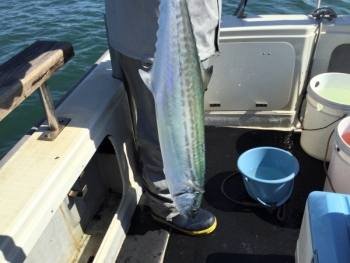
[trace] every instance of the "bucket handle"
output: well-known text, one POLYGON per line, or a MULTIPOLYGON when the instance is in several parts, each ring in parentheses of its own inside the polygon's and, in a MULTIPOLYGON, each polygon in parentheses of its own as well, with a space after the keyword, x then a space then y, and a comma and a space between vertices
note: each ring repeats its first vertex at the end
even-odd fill
MULTIPOLYGON (((294 185, 294 181, 293 179, 293 183, 290 188, 289 192, 286 196, 286 197, 281 200, 281 201, 276 204, 274 203, 275 204, 270 204, 266 203, 260 199, 261 198, 256 197, 257 201, 258 201, 263 205, 269 208, 278 207, 280 206, 288 200, 292 193, 294 185)), ((243 178, 248 182, 250 180, 246 177, 243 178)), ((245 185, 248 186, 249 188, 249 185, 245 185)))

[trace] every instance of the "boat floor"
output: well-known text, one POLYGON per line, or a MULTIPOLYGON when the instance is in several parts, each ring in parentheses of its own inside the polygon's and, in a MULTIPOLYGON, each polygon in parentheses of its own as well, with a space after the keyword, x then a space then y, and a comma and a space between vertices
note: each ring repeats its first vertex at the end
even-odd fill
MULTIPOLYGON (((207 165, 205 190, 202 207, 210 211, 217 217, 218 223, 216 230, 210 235, 198 237, 194 237, 183 234, 177 230, 172 230, 168 241, 168 228, 157 223, 150 217, 150 209, 144 201, 140 203, 134 214, 128 234, 118 258, 116 262, 162 262, 163 258, 165 263, 180 262, 208 262, 271 262, 278 263, 295 262, 294 254, 303 216, 306 200, 310 192, 323 189, 325 174, 322 162, 311 157, 303 151, 300 145, 300 134, 291 132, 264 130, 257 130, 207 126, 206 131, 206 159, 207 165), (282 221, 277 219, 276 212, 270 212, 266 209, 245 207, 237 205, 228 200, 221 192, 221 186, 225 178, 237 170, 237 161, 239 156, 247 150, 262 146, 268 146, 277 147, 291 152, 299 161, 300 169, 295 181, 293 192, 286 204, 285 219, 282 221), (165 254, 162 250, 167 243, 165 254)), ((241 175, 237 175, 229 179, 225 185, 225 191, 231 198, 242 201, 255 202, 247 195, 241 175)))

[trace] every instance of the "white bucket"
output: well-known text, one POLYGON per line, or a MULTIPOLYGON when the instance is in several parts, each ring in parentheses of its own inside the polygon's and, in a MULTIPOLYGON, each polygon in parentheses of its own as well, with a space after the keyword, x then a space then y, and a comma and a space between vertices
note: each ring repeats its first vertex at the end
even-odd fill
MULTIPOLYGON (((302 131, 300 144, 305 152, 316 159, 323 160, 325 156, 328 138, 339 122, 338 121, 341 117, 350 112, 350 75, 341 73, 326 73, 315 76, 311 81, 307 89, 308 93, 306 97, 307 103, 303 124, 303 128, 307 130, 302 131), (320 130, 328 125, 330 126, 320 130), (311 129, 318 129, 318 130, 309 130, 311 129)), ((327 162, 331 159, 332 151, 329 150, 326 158, 327 162)))
MULTIPOLYGON (((333 147, 329 149, 333 151, 332 156, 328 170, 328 174, 333 185, 334 189, 337 193, 350 194, 350 146, 343 140, 342 135, 350 132, 350 117, 347 117, 341 121, 338 126, 334 133, 334 137, 332 146, 333 147)), ((326 178, 324 187, 324 191, 332 192, 332 190, 328 179, 326 178)))

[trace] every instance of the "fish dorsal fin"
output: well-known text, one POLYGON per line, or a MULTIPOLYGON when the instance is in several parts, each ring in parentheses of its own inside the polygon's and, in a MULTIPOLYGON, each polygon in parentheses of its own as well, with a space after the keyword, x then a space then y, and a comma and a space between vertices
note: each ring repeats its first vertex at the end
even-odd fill
POLYGON ((152 93, 153 93, 153 90, 151 84, 151 73, 149 72, 144 71, 144 70, 139 69, 139 73, 141 78, 144 82, 145 84, 152 93))
POLYGON ((202 64, 201 67, 201 71, 203 86, 204 91, 207 90, 207 87, 211 78, 213 70, 213 66, 210 66, 210 67, 206 69, 205 69, 202 64))

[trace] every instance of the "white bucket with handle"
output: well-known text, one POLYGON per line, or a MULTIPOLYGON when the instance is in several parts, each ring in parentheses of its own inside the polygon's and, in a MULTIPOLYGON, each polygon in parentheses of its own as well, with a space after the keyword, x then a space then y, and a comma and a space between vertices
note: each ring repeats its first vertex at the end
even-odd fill
MULTIPOLYGON (((330 135, 344 115, 350 113, 350 75, 341 73, 326 73, 315 76, 311 81, 307 89, 308 93, 306 97, 307 103, 303 124, 303 129, 300 142, 301 146, 305 152, 316 159, 323 160, 325 156, 328 139, 330 135)), ((331 150, 327 152, 326 160, 330 161, 332 152, 331 150)))

